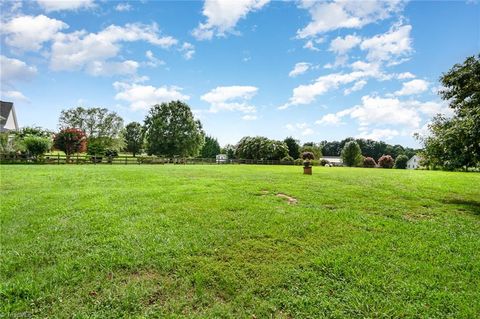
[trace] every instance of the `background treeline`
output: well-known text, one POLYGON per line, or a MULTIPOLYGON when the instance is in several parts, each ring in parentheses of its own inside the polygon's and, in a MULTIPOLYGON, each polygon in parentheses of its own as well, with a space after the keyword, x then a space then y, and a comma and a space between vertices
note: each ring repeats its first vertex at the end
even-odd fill
POLYGON ((78 107, 61 111, 59 119, 59 132, 53 132, 36 127, 26 127, 17 132, 0 133, 0 152, 20 154, 39 161, 45 153, 55 150, 64 152, 67 156, 85 152, 95 158, 104 156, 115 157, 120 152, 127 152, 133 155, 144 154, 172 158, 178 157, 183 158, 213 158, 220 153, 227 154, 229 158, 261 160, 275 160, 292 161, 300 159, 302 152, 311 152, 317 161, 323 156, 341 156, 346 166, 382 167, 405 166, 406 160, 418 152, 422 158, 422 164, 428 168, 439 168, 451 170, 459 169, 480 168, 480 55, 467 58, 462 64, 457 64, 440 78, 443 87, 439 93, 448 104, 455 114, 450 118, 440 115, 435 116, 429 126, 429 133, 424 136, 416 135, 424 147, 419 150, 374 140, 347 138, 340 141, 327 141, 302 143, 289 136, 281 141, 259 136, 254 137, 244 136, 236 145, 227 145, 221 148, 216 138, 205 135, 200 121, 195 119, 188 105, 180 101, 158 104, 151 107, 143 123, 132 122, 124 126, 124 121, 118 114, 105 108, 88 108, 78 107))

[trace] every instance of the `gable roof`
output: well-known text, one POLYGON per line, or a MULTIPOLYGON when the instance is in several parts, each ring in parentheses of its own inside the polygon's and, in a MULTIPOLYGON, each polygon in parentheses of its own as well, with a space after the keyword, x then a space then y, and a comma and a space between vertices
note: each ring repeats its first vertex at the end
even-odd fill
POLYGON ((5 125, 10 113, 12 108, 13 108, 13 104, 12 102, 8 102, 0 101, 1 104, 0 109, 0 118, 1 116, 0 122, 1 120, 0 124, 5 125))
POLYGON ((18 125, 14 106, 12 102, 10 102, 0 101, 0 125, 3 129, 9 119, 10 116, 14 117, 13 118, 13 123, 15 127, 15 129, 18 129, 18 125))

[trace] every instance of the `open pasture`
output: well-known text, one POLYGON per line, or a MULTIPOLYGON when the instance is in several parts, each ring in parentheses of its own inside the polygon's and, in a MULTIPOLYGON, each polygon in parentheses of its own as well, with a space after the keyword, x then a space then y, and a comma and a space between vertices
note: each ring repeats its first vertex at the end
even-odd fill
POLYGON ((480 317, 480 175, 475 173, 315 167, 313 176, 303 176, 301 167, 287 166, 222 165, 59 166, 1 165, 1 244, 0 317, 80 317, 112 318, 127 317, 316 318, 326 317, 471 318, 480 317))

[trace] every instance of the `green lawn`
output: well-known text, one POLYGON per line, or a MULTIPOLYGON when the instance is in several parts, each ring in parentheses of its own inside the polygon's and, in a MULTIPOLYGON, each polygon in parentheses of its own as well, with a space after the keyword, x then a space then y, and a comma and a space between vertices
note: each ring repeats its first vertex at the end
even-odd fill
POLYGON ((302 167, 229 165, 152 166, 64 165, 58 166, 2 165, 1 170, 1 240, 0 317, 113 318, 125 317, 280 318, 364 317, 377 318, 471 318, 480 317, 480 174, 427 171, 333 168, 314 167, 314 176, 302 175, 302 167), (298 199, 297 204, 289 204, 285 198, 277 197, 278 192, 298 199))

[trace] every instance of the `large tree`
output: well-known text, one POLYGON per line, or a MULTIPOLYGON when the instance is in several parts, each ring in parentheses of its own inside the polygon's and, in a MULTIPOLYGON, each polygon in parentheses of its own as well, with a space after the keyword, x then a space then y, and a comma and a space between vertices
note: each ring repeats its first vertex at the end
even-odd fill
POLYGON ((88 138, 117 138, 120 134, 123 127, 123 119, 116 113, 105 108, 89 108, 77 107, 72 109, 62 110, 59 120, 59 125, 61 129, 68 128, 76 128, 82 130, 86 134, 88 138))
POLYGON ((205 137, 200 121, 196 120, 193 115, 190 108, 186 103, 179 101, 173 101, 166 103, 158 104, 152 107, 145 119, 144 127, 145 131, 145 139, 147 143, 147 154, 161 155, 169 157, 180 156, 180 157, 197 156, 204 143, 205 137))
POLYGON ((211 137, 206 135, 205 139, 205 143, 202 148, 200 152, 200 157, 203 158, 215 158, 220 152, 221 151, 220 146, 216 138, 211 137))
POLYGON ((77 107, 62 111, 59 120, 59 126, 61 129, 68 128, 76 128, 82 130, 87 136, 89 146, 91 149, 94 145, 97 152, 102 152, 108 149, 120 150, 124 145, 124 141, 121 135, 123 127, 123 119, 116 113, 105 108, 89 108, 77 107))
POLYGON ((344 164, 351 167, 352 166, 356 166, 360 165, 363 161, 363 159, 360 147, 357 142, 353 141, 348 141, 350 142, 347 142, 342 150, 341 155, 344 164))
POLYGON ((323 141, 319 144, 321 144, 322 150, 322 154, 325 156, 339 156, 341 152, 341 147, 340 142, 336 141, 329 142, 327 141, 323 141))
POLYGON ((288 155, 288 148, 286 144, 281 141, 271 140, 265 137, 258 136, 256 137, 251 137, 247 136, 247 137, 242 138, 236 146, 236 154, 238 158, 247 159, 252 159, 259 160, 257 159, 268 160, 279 160, 283 158, 288 155))
POLYGON ((473 167, 480 165, 480 55, 468 57, 462 64, 455 64, 450 70, 442 75, 440 79, 443 89, 439 92, 442 98, 447 101, 454 112, 453 117, 449 118, 440 115, 436 115, 429 126, 430 133, 426 136, 416 136, 423 142, 424 146, 423 156, 426 164, 433 166, 440 166, 447 169, 453 169, 473 167))
POLYGON ((292 157, 294 159, 298 159, 300 156, 300 146, 299 141, 295 139, 292 137, 287 137, 284 141, 288 148, 288 155, 292 157))
POLYGON ((131 152, 135 156, 140 153, 143 147, 143 128, 141 124, 137 122, 130 122, 125 128, 124 134, 123 134, 125 142, 125 148, 127 152, 131 152))

